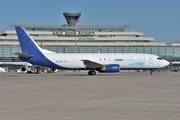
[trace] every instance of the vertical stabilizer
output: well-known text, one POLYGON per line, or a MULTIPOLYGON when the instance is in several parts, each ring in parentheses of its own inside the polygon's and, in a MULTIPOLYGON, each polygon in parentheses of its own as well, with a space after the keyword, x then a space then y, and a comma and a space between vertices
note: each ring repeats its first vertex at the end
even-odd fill
POLYGON ((55 64, 50 60, 49 59, 51 58, 47 58, 45 54, 48 53, 48 54, 51 53, 55 53, 41 48, 40 48, 30 36, 25 30, 23 27, 17 26, 15 27, 18 38, 20 45, 22 53, 15 53, 19 58, 20 59, 23 61, 29 62, 30 63, 34 65, 38 65, 45 66, 53 68, 62 68, 60 67, 55 64))
POLYGON ((24 29, 23 27, 17 26, 15 27, 18 38, 20 45, 22 53, 32 55, 37 55, 42 54, 41 51, 41 49, 30 36, 24 29))

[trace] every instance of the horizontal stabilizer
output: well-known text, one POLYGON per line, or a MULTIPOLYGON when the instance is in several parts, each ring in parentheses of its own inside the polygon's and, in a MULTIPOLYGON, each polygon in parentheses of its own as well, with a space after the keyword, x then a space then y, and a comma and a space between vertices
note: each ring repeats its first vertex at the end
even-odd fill
POLYGON ((33 56, 32 55, 21 53, 17 52, 13 54, 17 55, 18 57, 27 58, 32 58, 33 56))

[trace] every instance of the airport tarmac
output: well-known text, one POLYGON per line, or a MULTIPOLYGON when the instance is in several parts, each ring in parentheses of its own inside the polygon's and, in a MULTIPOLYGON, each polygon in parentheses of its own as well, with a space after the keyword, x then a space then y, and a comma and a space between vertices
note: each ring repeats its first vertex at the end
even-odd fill
POLYGON ((60 72, 61 73, 49 74, 0 74, 0 120, 179 120, 180 116, 180 73, 168 72, 158 72, 151 76, 148 72, 135 72, 105 73, 101 74, 99 73, 95 76, 88 76, 86 72, 75 72, 77 73, 70 72, 66 73, 60 72))

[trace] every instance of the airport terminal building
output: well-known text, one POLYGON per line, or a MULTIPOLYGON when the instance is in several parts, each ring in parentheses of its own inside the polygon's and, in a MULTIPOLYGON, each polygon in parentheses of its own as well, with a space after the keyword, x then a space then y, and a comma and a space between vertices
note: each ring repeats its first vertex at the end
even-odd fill
POLYGON ((33 39, 37 42, 40 47, 56 52, 61 53, 99 53, 97 52, 104 53, 148 53, 158 55, 170 62, 175 61, 180 61, 180 43, 172 43, 167 45, 164 43, 155 42, 153 37, 148 37, 144 36, 142 32, 136 32, 131 30, 131 26, 129 25, 83 25, 78 23, 81 13, 73 12, 67 12, 63 14, 68 24, 20 24, 22 23, 14 24, 10 24, 6 30, 0 31, 0 62, 7 62, 20 61, 13 53, 21 51, 19 45, 16 33, 14 27, 16 26, 20 26, 24 27, 33 39))

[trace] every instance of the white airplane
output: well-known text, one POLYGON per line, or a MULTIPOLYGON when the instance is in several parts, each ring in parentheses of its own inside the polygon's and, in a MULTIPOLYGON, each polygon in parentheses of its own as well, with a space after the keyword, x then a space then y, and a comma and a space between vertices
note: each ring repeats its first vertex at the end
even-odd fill
POLYGON ((5 69, 1 67, 0 68, 0 73, 4 73, 5 71, 5 69))
MULTIPOLYGON (((25 72, 25 71, 28 72, 28 68, 31 67, 33 67, 33 65, 27 62, 0 62, 0 65, 14 65, 21 66, 21 67, 20 71, 25 72)), ((19 73, 19 70, 18 71, 19 73)))
POLYGON ((49 67, 54 69, 73 70, 89 70, 88 75, 95 75, 96 71, 103 72, 118 72, 121 70, 151 70, 150 74, 153 75, 155 70, 156 71, 160 69, 158 68, 162 68, 169 65, 169 62, 156 55, 149 54, 131 53, 113 53, 115 54, 109 53, 84 53, 86 54, 78 53, 57 53, 40 48, 31 37, 25 30, 23 27, 17 26, 15 27, 22 53, 15 53, 19 58, 20 60, 28 62, 34 65, 37 65, 49 67))
MULTIPOLYGON (((38 74, 41 67, 39 66, 35 66, 27 62, 0 62, 0 65, 12 65, 21 66, 20 69, 17 70, 18 73, 33 73, 31 72, 36 70, 38 74)), ((59 71, 56 69, 47 69, 47 73, 56 73, 59 71)))
POLYGON ((27 62, 0 62, 0 65, 22 65, 31 66, 33 65, 27 62))

